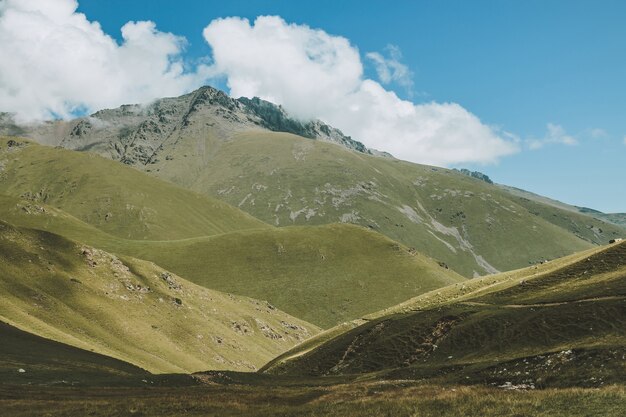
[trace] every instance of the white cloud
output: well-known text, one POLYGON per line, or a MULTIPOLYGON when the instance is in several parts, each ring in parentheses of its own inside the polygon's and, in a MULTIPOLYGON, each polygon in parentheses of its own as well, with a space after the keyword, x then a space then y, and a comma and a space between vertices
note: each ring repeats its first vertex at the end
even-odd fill
POLYGON ((568 134, 562 126, 557 124, 551 123, 547 123, 547 132, 543 139, 532 139, 528 141, 529 148, 532 150, 540 149, 549 144, 559 144, 571 146, 577 145, 578 141, 572 136, 568 134))
POLYGON ((256 95, 273 102, 285 105, 289 111, 298 117, 306 119, 318 116, 324 112, 329 103, 338 102, 359 87, 363 70, 358 51, 352 47, 347 39, 329 35, 320 30, 313 30, 305 26, 289 25, 279 17, 268 16, 257 18, 255 27, 250 25, 247 19, 231 18, 214 20, 204 30, 204 37, 212 48, 215 74, 227 75, 231 95, 235 97, 256 95))
MULTIPOLYGON (((213 49, 213 64, 186 71, 183 64, 185 38, 158 31, 153 21, 129 22, 121 28, 122 40, 121 44, 104 32, 98 23, 77 12, 77 0, 0 0, 0 111, 15 112, 19 121, 69 117, 78 110, 91 111, 127 103, 145 103, 159 97, 180 95, 198 87, 212 77, 226 77, 231 96, 257 96, 281 104, 293 115, 302 119, 320 118, 371 147, 391 152, 400 158, 416 162, 444 165, 473 162, 488 163, 518 150, 517 143, 504 132, 484 124, 474 115, 456 103, 436 103, 416 104, 399 98, 376 81, 365 79, 360 53, 347 39, 302 25, 288 24, 279 17, 258 17, 252 26, 246 19, 232 18, 214 20, 204 30, 204 37, 213 49)), ((377 66, 380 80, 411 87, 411 72, 401 61, 400 49, 388 47, 385 55, 373 52, 367 55, 377 66)))
MULTIPOLYGON (((484 124, 474 115, 456 103, 437 103, 417 104, 401 99, 378 83, 363 77, 363 67, 358 50, 346 39, 301 25, 289 24, 279 17, 262 15, 252 25, 248 20, 235 17, 212 21, 204 30, 204 37, 213 49, 213 74, 227 76, 227 83, 233 96, 256 96, 281 104, 294 115, 303 119, 320 118, 371 147, 391 152, 399 158, 416 162, 443 165, 472 162, 489 163, 517 151, 519 146, 513 141, 503 139, 504 133, 484 124)), ((393 69, 384 58, 389 74, 389 80, 393 79, 393 69)), ((381 78, 387 77, 383 69, 381 78)))
POLYGON ((394 45, 388 45, 385 49, 388 54, 388 58, 384 57, 381 53, 375 52, 370 52, 366 54, 366 57, 374 62, 377 73, 380 80, 383 84, 388 84, 392 82, 396 82, 401 86, 405 87, 410 94, 412 92, 413 84, 413 74, 407 66, 401 62, 402 56, 400 48, 394 45))
POLYGON ((181 56, 185 43, 185 39, 169 33, 159 32, 153 22, 129 22, 122 27, 122 45, 103 32, 98 22, 89 22, 84 14, 76 13, 77 4, 76 0, 1 0, 0 5, 0 111, 16 112, 20 120, 46 119, 52 116, 68 117, 78 109, 94 110, 126 103, 146 102, 158 97, 181 94, 203 83, 204 77, 198 73, 185 73, 181 56))

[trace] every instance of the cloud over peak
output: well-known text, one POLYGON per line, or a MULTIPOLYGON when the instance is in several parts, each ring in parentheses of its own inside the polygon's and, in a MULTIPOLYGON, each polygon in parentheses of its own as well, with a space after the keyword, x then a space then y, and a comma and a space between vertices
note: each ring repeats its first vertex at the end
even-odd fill
POLYGON ((92 111, 128 103, 145 103, 159 97, 181 95, 215 79, 225 79, 233 97, 257 96, 281 105, 294 116, 301 119, 322 119, 370 147, 390 152, 399 158, 415 162, 442 165, 466 163, 489 163, 518 151, 518 145, 506 133, 485 124, 476 116, 457 103, 416 103, 401 99, 382 84, 395 83, 410 90, 413 85, 412 72, 402 63, 400 49, 388 46, 383 53, 371 52, 364 56, 374 63, 380 82, 365 78, 363 61, 358 49, 345 38, 303 25, 290 24, 278 16, 260 16, 252 23, 246 19, 235 17, 212 20, 202 33, 212 49, 211 64, 185 68, 183 56, 186 40, 174 34, 161 32, 152 21, 127 22, 121 29, 122 40, 119 44, 96 23, 77 11, 78 2, 74 0, 0 0, 0 111, 15 112, 20 120, 39 120, 57 117, 69 118, 79 110, 92 111))
MULTIPOLYGON (((351 135, 368 146, 393 153, 396 157, 415 162, 443 165, 468 162, 489 163, 518 150, 517 144, 501 137, 496 130, 484 124, 474 115, 456 103, 438 103, 416 104, 402 99, 376 81, 364 78, 362 61, 359 52, 347 39, 301 25, 289 24, 278 16, 260 16, 252 23, 246 19, 236 17, 215 20, 204 29, 204 37, 213 49, 213 74, 226 77, 232 96, 256 96, 281 104, 294 115, 304 119, 319 118, 351 135)), ((368 55, 378 66, 378 72, 382 81, 406 80, 409 72, 399 61, 399 50, 392 48, 388 59, 376 53, 368 55)))
POLYGON ((315 30, 303 25, 287 24, 282 18, 275 16, 263 16, 256 19, 255 24, 251 25, 248 20, 236 17, 213 20, 202 32, 213 51, 213 69, 215 75, 225 75, 232 96, 260 97, 285 106, 290 113, 304 119, 319 117, 329 101, 339 100, 358 88, 363 71, 358 51, 343 37, 331 36, 320 30, 315 30))

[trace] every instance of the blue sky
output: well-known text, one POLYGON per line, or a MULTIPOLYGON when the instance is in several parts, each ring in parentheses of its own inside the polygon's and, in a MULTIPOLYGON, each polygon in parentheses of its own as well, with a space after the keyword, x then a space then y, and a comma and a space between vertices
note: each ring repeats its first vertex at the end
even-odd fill
MULTIPOLYGON (((506 1, 400 1, 396 2, 332 1, 299 2, 289 1, 252 1, 80 0, 78 11, 86 14, 89 20, 99 22, 105 32, 122 42, 120 28, 129 21, 155 21, 158 30, 183 36, 189 41, 182 56, 189 68, 212 57, 213 51, 203 37, 202 30, 216 18, 235 16, 247 18, 252 22, 260 15, 279 15, 287 22, 321 29, 329 34, 344 37, 359 50, 366 78, 381 81, 373 62, 364 56, 369 52, 385 53, 387 45, 396 45, 402 53, 401 61, 411 72, 412 88, 397 80, 383 86, 403 99, 417 103, 457 103, 497 131, 515 138, 519 151, 511 155, 498 157, 495 163, 473 162, 451 163, 447 165, 475 169, 485 172, 498 182, 519 187, 569 203, 611 212, 626 212, 625 160, 626 150, 626 1, 506 1)), ((225 89, 223 79, 212 83, 225 89)))

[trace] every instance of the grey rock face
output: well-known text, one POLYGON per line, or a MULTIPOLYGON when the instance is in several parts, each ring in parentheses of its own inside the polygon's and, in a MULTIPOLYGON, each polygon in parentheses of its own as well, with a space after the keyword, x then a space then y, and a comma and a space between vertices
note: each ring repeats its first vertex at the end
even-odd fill
POLYGON ((68 121, 52 121, 39 124, 19 125, 13 122, 11 115, 4 113, 0 114, 0 134, 27 137, 44 144, 59 146, 69 149, 94 152, 106 157, 136 166, 153 164, 162 159, 170 158, 168 149, 189 138, 196 138, 210 134, 218 139, 229 140, 234 134, 257 129, 293 133, 307 138, 335 143, 356 151, 371 154, 378 154, 338 130, 319 121, 302 121, 292 118, 282 107, 258 98, 245 98, 233 99, 224 92, 211 87, 203 87, 193 92, 179 97, 159 99, 148 105, 123 105, 117 108, 98 111, 90 116, 68 121))

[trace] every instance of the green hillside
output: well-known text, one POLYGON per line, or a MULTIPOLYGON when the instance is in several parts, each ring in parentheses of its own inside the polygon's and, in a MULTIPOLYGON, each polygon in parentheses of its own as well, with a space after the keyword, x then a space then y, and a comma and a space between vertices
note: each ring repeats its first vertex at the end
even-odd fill
POLYGON ((191 372, 210 369, 253 370, 275 356, 317 332, 317 327, 283 313, 265 302, 210 290, 196 285, 149 262, 113 255, 47 232, 16 228, 0 221, 0 290, 3 295, 0 305, 0 321, 36 335, 132 363, 151 372, 191 372))
POLYGON ((32 210, 37 211, 37 205, 43 203, 56 207, 110 234, 128 239, 176 239, 217 234, 235 230, 264 227, 263 223, 242 212, 220 201, 182 189, 140 173, 121 164, 91 154, 74 152, 43 146, 21 139, 0 138, 0 194, 12 195, 30 201, 32 210))
POLYGON ((375 232, 354 225, 329 225, 314 227, 292 227, 276 229, 236 232, 213 237, 172 242, 153 242, 133 248, 133 254, 146 259, 159 259, 160 264, 187 277, 196 283, 207 287, 266 300, 288 313, 322 327, 329 327, 394 304, 413 294, 417 295, 465 279, 428 258, 409 249, 375 232))
POLYGON ((624 233, 621 228, 590 217, 543 205, 539 214, 521 203, 509 193, 498 187, 453 171, 358 153, 333 144, 302 138, 291 134, 256 131, 234 135, 231 140, 224 142, 209 136, 197 138, 193 136, 181 140, 167 150, 172 160, 162 159, 149 166, 151 173, 196 191, 220 198, 266 222, 277 226, 326 224, 335 222, 352 223, 368 227, 436 259, 443 261, 453 269, 468 277, 526 266, 539 260, 556 258, 603 243, 624 233), (195 148, 206 149, 202 153, 192 152, 195 148))
MULTIPOLYGON (((89 117, 22 127, 20 132, 40 142, 100 155, 118 161, 187 189, 225 201, 272 225, 281 226, 351 223, 371 228, 396 241, 443 262, 467 278, 523 267, 545 259, 553 259, 600 244, 625 233, 619 226, 570 209, 567 205, 539 196, 530 204, 509 188, 487 183, 457 171, 404 162, 372 150, 319 121, 303 122, 290 118, 281 107, 256 99, 233 99, 223 92, 207 86, 184 96, 158 100, 147 106, 129 105, 97 112, 89 117)), ((0 124, 0 131, 10 132, 14 130, 0 124)), ((66 210, 85 220, 85 214, 66 210)), ((189 237, 181 231, 176 238, 189 237)))
MULTIPOLYGON (((591 217, 613 225, 624 227, 626 226, 626 213, 604 213, 593 209, 571 205, 510 186, 498 185, 498 186, 512 195, 512 199, 528 209, 532 213, 541 217, 548 221, 563 227, 571 229, 575 234, 585 238, 585 233, 590 231, 596 235, 596 238, 601 238, 604 233, 601 224, 588 224, 588 218, 591 217), (588 231, 581 230, 580 225, 587 225, 588 231)), ((626 234, 626 231, 621 231, 621 235, 626 234)))
POLYGON ((601 386, 621 381, 626 370, 623 358, 626 347, 626 242, 585 252, 539 266, 456 284, 415 298, 395 308, 365 317, 364 323, 355 327, 347 326, 322 334, 273 361, 265 368, 265 372, 293 375, 328 375, 367 374, 377 378, 421 379, 430 377, 432 381, 455 381, 461 383, 491 383, 495 385, 534 387, 557 386, 601 386))
POLYGON ((0 195, 0 217, 14 224, 58 233, 113 253, 124 254, 154 262, 202 286, 269 301, 280 309, 302 319, 323 327, 329 327, 395 304, 410 297, 465 279, 430 259, 373 231, 353 225, 333 225, 310 227, 269 228, 229 233, 215 236, 171 241, 134 241, 111 236, 57 209, 41 204, 42 212, 22 209, 30 207, 27 201, 0 195))

